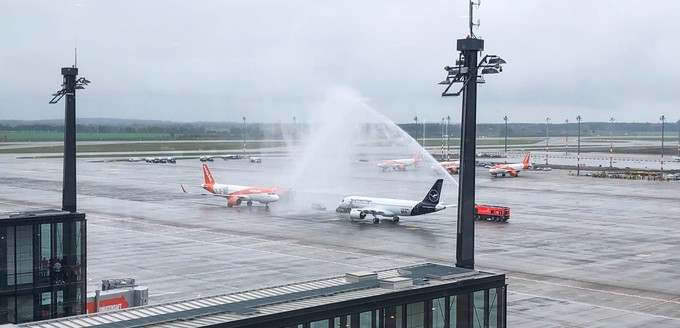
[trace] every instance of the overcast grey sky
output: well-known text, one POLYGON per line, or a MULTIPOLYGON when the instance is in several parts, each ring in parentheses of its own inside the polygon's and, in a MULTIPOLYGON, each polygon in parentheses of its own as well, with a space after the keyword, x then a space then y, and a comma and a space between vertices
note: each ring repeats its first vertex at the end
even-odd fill
MULTIPOLYGON (((61 87, 60 67, 73 65, 73 48, 77 41, 79 74, 93 83, 78 94, 78 117, 95 117, 154 119, 178 121, 239 121, 244 114, 250 122, 288 122, 321 102, 327 89, 336 86, 352 88, 368 99, 373 108, 398 123, 412 122, 413 115, 428 122, 437 122, 449 114, 456 123, 460 120, 461 98, 441 98, 442 86, 436 84, 445 77, 444 66, 451 65, 457 56, 455 42, 467 35, 467 0, 402 1, 398 0, 295 0, 167 1, 126 0, 108 1, 7 0, 0 3, 0 119, 34 119, 63 118, 63 103, 48 106, 49 95, 61 87)), ((581 115, 585 121, 605 121, 612 117, 625 122, 657 122, 663 113, 671 123, 680 119, 680 63, 675 57, 680 47, 680 0, 615 0, 603 1, 559 0, 521 1, 485 0, 475 14, 482 24, 475 33, 485 40, 485 53, 498 54, 508 61, 503 73, 486 77, 487 83, 479 87, 478 122, 500 122, 505 114, 511 122, 543 122, 549 116, 555 124, 581 115)))

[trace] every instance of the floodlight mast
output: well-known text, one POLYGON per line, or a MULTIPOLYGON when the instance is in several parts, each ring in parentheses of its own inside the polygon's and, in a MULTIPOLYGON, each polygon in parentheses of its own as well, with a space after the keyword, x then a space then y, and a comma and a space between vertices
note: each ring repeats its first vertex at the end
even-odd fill
MULTIPOLYGON (((479 6, 479 2, 470 1, 470 33, 467 38, 457 40, 457 49, 460 53, 453 67, 448 66, 444 68, 447 72, 446 79, 438 84, 447 86, 441 97, 462 95, 462 109, 459 180, 458 189, 458 210, 456 250, 456 267, 474 269, 474 237, 475 175, 476 133, 476 114, 477 84, 485 82, 482 75, 500 73, 506 61, 495 55, 486 55, 478 63, 479 53, 484 50, 484 40, 476 37, 473 32, 473 27, 478 24, 473 24, 473 6, 479 6), (463 83, 461 89, 456 92, 449 92, 454 83, 463 83)), ((456 326, 467 327, 472 325, 469 319, 469 311, 474 303, 469 294, 458 295, 456 306, 456 326)))
POLYGON ((442 95, 442 97, 463 95, 462 106, 460 162, 456 258, 456 267, 474 269, 474 231, 475 175, 476 117, 477 83, 484 83, 484 78, 479 74, 494 74, 502 72, 502 64, 507 63, 497 55, 486 55, 478 63, 479 53, 484 50, 484 40, 478 38, 472 33, 473 23, 473 7, 480 4, 470 1, 470 34, 466 39, 457 39, 457 49, 460 53, 454 67, 448 66, 444 67, 447 73, 446 79, 438 84, 447 86, 442 95), (453 83, 463 83, 462 87, 456 92, 450 92, 453 83))
POLYGON ((48 103, 55 104, 66 95, 65 112, 64 139, 63 183, 62 204, 62 210, 74 213, 77 211, 76 202, 76 89, 82 89, 91 82, 83 77, 76 79, 79 70, 75 67, 65 67, 60 70, 63 77, 62 89, 53 94, 53 98, 48 103))

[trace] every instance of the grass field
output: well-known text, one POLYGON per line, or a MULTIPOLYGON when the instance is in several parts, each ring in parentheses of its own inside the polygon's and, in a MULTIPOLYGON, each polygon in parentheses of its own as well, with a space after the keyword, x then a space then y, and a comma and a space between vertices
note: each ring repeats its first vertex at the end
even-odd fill
MULTIPOLYGON (((185 142, 151 142, 115 143, 84 145, 77 145, 77 152, 81 153, 96 152, 128 152, 132 153, 143 152, 164 152, 187 151, 210 151, 243 149, 243 145, 242 141, 227 141, 223 142, 205 141, 189 141, 185 142)), ((0 153, 63 153, 63 145, 56 145, 54 146, 46 146, 28 147, 0 149, 0 153)), ((268 141, 266 142, 255 141, 247 143, 247 149, 254 149, 270 147, 280 147, 285 145, 286 143, 282 141, 268 141)))
MULTIPOLYGON (((77 135, 77 140, 82 141, 91 140, 95 141, 118 140, 138 141, 139 140, 170 140, 171 138, 170 134, 164 134, 160 133, 156 134, 152 133, 79 133, 77 135)), ((0 140, 9 142, 22 141, 58 141, 63 140, 64 132, 34 131, 0 131, 0 140)))

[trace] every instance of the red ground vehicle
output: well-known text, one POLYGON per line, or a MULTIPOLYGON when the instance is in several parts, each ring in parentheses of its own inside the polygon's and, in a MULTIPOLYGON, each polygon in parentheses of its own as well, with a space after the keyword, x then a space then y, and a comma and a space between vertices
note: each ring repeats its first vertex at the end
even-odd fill
POLYGON ((510 208, 508 207, 497 206, 485 205, 481 205, 475 204, 475 220, 487 220, 501 222, 506 222, 510 217, 510 208))

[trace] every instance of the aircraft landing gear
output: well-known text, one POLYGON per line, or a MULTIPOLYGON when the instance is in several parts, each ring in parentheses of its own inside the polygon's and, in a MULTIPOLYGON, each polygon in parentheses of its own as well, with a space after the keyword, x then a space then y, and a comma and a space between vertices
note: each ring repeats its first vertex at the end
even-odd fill
POLYGON ((270 206, 269 208, 268 204, 265 204, 265 212, 269 212, 270 210, 270 206))
POLYGON ((373 219, 373 223, 376 224, 377 224, 381 221, 380 220, 378 217, 374 217, 373 219))
POLYGON ((400 218, 398 216, 394 216, 392 220, 393 220, 394 223, 399 222, 400 218))
POLYGON ((252 201, 248 201, 247 204, 248 207, 252 207, 252 203, 253 205, 252 201))

